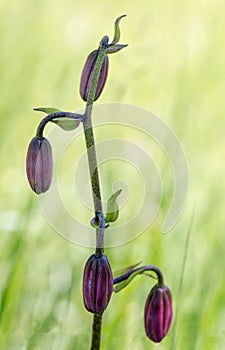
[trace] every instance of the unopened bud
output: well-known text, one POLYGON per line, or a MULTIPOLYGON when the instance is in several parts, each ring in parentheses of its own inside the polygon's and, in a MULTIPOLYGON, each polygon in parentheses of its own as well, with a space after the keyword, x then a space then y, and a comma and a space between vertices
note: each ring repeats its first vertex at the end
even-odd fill
POLYGON ((107 258, 104 254, 98 258, 95 254, 91 255, 86 263, 84 270, 83 283, 83 295, 84 303, 86 308, 89 312, 94 313, 101 315, 106 308, 110 300, 112 294, 113 288, 113 280, 111 268, 107 258))
MULTIPOLYGON (((98 50, 94 50, 94 51, 90 53, 87 59, 82 72, 80 84, 80 94, 83 100, 87 101, 88 96, 90 89, 92 79, 98 54, 98 50)), ((108 62, 108 57, 106 54, 104 57, 103 63, 101 68, 97 86, 94 100, 97 100, 101 93, 104 87, 107 78, 109 61, 108 62)))
POLYGON ((47 139, 42 137, 43 138, 34 137, 29 144, 26 161, 26 169, 28 180, 33 191, 38 194, 46 192, 49 188, 51 183, 52 175, 52 152, 51 145, 47 139))
POLYGON ((146 301, 144 314, 145 326, 146 335, 154 342, 160 342, 167 334, 169 330, 171 324, 172 318, 172 296, 169 288, 165 286, 161 287, 159 285, 155 285, 151 290, 146 301))

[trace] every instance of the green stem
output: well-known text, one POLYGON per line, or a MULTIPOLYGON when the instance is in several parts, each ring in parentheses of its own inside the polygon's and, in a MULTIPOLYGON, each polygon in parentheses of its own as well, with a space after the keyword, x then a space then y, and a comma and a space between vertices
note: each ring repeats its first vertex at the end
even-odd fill
POLYGON ((96 350, 100 349, 101 335, 102 315, 94 314, 93 319, 92 337, 92 339, 91 350, 96 350))
MULTIPOLYGON (((87 151, 89 168, 92 190, 93 201, 94 205, 95 215, 100 218, 100 226, 96 230, 96 255, 101 256, 104 251, 104 242, 105 220, 102 210, 102 204, 97 160, 94 137, 92 122, 91 118, 93 105, 97 86, 100 73, 107 47, 108 41, 108 37, 104 37, 101 42, 100 45, 94 71, 89 93, 86 105, 85 117, 83 123, 84 132, 87 151)), ((102 315, 93 314, 93 318, 92 335, 91 350, 100 350, 101 334, 102 315)))
POLYGON ((87 151, 89 167, 90 176, 91 180, 92 192, 93 199, 95 212, 102 212, 101 194, 100 191, 99 177, 97 165, 97 159, 95 147, 94 137, 92 125, 92 122, 90 118, 87 118, 83 123, 85 138, 87 151))
MULTIPOLYGON (((96 62, 92 80, 88 97, 86 105, 85 117, 83 123, 84 132, 87 151, 89 167, 90 176, 91 180, 92 192, 95 214, 102 213, 102 206, 98 166, 95 145, 94 136, 91 117, 94 100, 99 77, 100 73, 107 47, 108 37, 106 36, 101 41, 96 62)), ((104 227, 96 228, 96 255, 101 256, 104 250, 104 243, 103 239, 104 235, 104 227)))

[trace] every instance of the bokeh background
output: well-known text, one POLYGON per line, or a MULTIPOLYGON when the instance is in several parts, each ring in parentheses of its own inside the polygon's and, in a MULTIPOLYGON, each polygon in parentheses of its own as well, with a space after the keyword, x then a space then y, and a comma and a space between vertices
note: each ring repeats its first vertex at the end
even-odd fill
MULTIPOLYGON (((0 348, 5 350, 24 349, 85 349, 89 348, 92 317, 83 307, 81 289, 82 267, 93 250, 75 245, 59 236, 49 225, 39 207, 37 199, 28 186, 25 174, 25 162, 27 146, 42 115, 31 110, 36 106, 53 106, 68 110, 79 110, 84 107, 78 91, 80 75, 87 53, 96 48, 101 37, 106 34, 112 37, 114 20, 123 13, 128 14, 121 24, 122 32, 122 43, 128 43, 129 47, 111 58, 109 76, 105 90, 97 103, 116 102, 138 105, 147 109, 162 117, 176 133, 184 149, 188 162, 190 179, 188 200, 183 214, 177 224, 169 234, 161 235, 161 227, 169 206, 173 191, 173 180, 165 154, 158 152, 158 160, 165 187, 160 211, 152 226, 135 240, 125 245, 106 250, 114 270, 141 261, 157 265, 161 268, 174 296, 174 322, 167 338, 160 344, 153 344, 145 336, 143 321, 144 302, 154 281, 140 276, 125 290, 114 296, 104 316, 102 343, 102 349, 128 349, 217 350, 225 348, 225 299, 224 192, 225 106, 224 102, 225 80, 224 66, 225 58, 224 38, 225 26, 224 17, 225 5, 222 0, 211 1, 207 0, 172 0, 156 2, 146 0, 132 1, 93 1, 51 0, 47 1, 9 0, 0 2, 0 116, 1 120, 0 185, 0 289, 1 293, 0 316, 0 348)), ((72 183, 61 181, 67 199, 71 193, 72 183)), ((72 167, 71 154, 63 163, 62 174, 72 167)), ((111 192, 110 175, 108 186, 111 192)), ((107 171, 104 180, 106 185, 107 171)))

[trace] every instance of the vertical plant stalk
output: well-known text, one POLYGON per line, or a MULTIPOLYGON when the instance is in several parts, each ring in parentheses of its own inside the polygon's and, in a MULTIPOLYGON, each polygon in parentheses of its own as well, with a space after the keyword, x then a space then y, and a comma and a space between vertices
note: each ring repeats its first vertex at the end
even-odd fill
MULTIPOLYGON (((92 192, 95 214, 100 220, 100 224, 98 228, 96 228, 96 256, 102 256, 104 249, 104 239, 105 221, 104 216, 102 210, 102 206, 98 166, 95 145, 94 136, 91 117, 92 115, 92 109, 96 90, 101 69, 106 51, 108 41, 108 37, 104 37, 101 41, 97 58, 94 71, 89 93, 86 105, 85 117, 83 123, 84 132, 87 151, 89 168, 90 175, 91 181, 92 192)), ((94 314, 93 316, 92 337, 91 350, 100 350, 101 334, 102 315, 94 314)))
POLYGON ((93 317, 92 335, 92 337, 91 350, 95 350, 100 349, 101 335, 102 316, 103 315, 94 314, 93 317))

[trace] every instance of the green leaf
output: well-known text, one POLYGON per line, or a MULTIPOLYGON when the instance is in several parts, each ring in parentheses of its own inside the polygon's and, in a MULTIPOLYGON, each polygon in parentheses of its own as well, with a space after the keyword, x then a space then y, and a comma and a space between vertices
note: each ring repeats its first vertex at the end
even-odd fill
POLYGON ((118 44, 116 45, 110 46, 106 49, 106 53, 108 54, 115 53, 119 51, 128 46, 127 44, 122 45, 118 44))
POLYGON ((117 277, 124 274, 133 270, 139 265, 140 265, 142 261, 141 261, 137 263, 121 269, 119 270, 113 271, 113 275, 115 279, 117 277))
POLYGON ((61 110, 57 108, 53 107, 37 107, 39 108, 34 108, 35 111, 39 111, 43 112, 47 114, 51 114, 53 113, 60 112, 61 110))
POLYGON ((113 289, 115 293, 117 293, 123 289, 138 275, 143 273, 145 271, 140 269, 141 270, 138 270, 134 272, 125 280, 117 284, 113 289))
POLYGON ((121 192, 123 190, 121 189, 120 189, 111 196, 108 200, 107 206, 106 219, 106 223, 108 222, 112 222, 116 221, 119 215, 119 208, 117 202, 117 198, 121 192))
POLYGON ((127 15, 123 15, 119 17, 118 17, 115 22, 114 27, 114 37, 112 43, 109 45, 115 45, 120 39, 120 31, 119 24, 121 19, 127 15))
POLYGON ((64 130, 66 131, 70 131, 76 129, 79 125, 81 121, 81 119, 80 118, 76 119, 73 119, 65 117, 59 117, 55 119, 53 119, 50 121, 56 124, 64 130))

